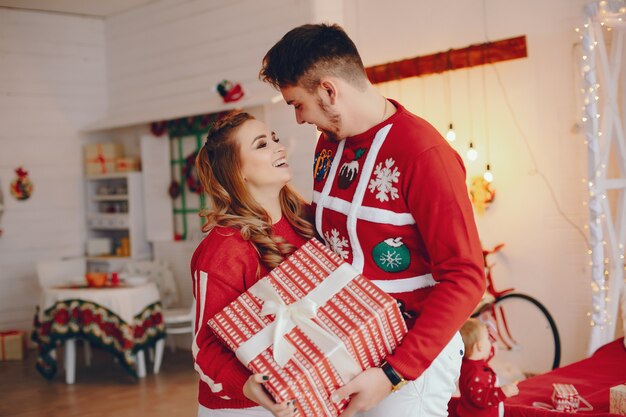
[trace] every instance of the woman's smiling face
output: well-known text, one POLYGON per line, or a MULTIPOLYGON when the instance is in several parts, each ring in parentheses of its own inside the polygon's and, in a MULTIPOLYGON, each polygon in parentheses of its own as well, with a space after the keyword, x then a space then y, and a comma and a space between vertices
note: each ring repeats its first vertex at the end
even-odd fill
POLYGON ((278 193, 292 178, 292 174, 287 163, 287 155, 285 147, 281 144, 275 133, 264 123, 255 119, 247 121, 240 126, 235 135, 235 139, 239 145, 242 176, 249 191, 258 202, 267 197, 267 193, 278 193))

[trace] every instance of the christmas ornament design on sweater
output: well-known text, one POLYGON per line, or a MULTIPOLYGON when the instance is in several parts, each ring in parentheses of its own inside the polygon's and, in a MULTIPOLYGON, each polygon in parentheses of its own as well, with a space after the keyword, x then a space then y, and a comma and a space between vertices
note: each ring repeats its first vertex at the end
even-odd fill
POLYGON ((382 162, 379 162, 375 169, 374 174, 376 178, 371 179, 368 187, 371 192, 377 192, 376 197, 379 201, 384 202, 389 201, 389 197, 393 200, 399 198, 398 189, 392 185, 397 182, 398 184, 400 173, 393 158, 387 158, 384 163, 384 168, 382 162))
POLYGON ((315 155, 314 164, 314 177, 317 182, 325 180, 330 170, 333 157, 333 151, 328 149, 323 149, 315 155))
POLYGON ((396 238, 389 238, 377 244, 372 251, 372 256, 375 264, 381 269, 386 272, 398 272, 406 270, 410 264, 410 253, 406 245, 402 241, 401 236, 396 238))
POLYGON ((348 240, 344 237, 340 236, 339 231, 333 228, 331 231, 330 235, 326 232, 324 232, 324 236, 327 246, 334 252, 343 259, 348 259, 349 253, 348 248, 349 244, 348 240))
MULTIPOLYGON (((354 152, 354 156, 352 156, 350 162, 344 162, 339 170, 338 185, 339 189, 346 189, 353 183, 357 176, 359 172, 359 163, 358 161, 361 157, 367 150, 364 148, 359 148, 354 152)), ((353 153, 349 148, 346 152, 353 153)))

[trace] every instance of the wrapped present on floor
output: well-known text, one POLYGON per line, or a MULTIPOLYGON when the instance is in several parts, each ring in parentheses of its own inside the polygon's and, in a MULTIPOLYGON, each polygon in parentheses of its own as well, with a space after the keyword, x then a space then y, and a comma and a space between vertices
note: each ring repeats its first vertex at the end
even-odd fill
POLYGON ((98 175, 116 172, 116 163, 117 159, 123 156, 123 148, 121 144, 110 142, 88 144, 84 146, 85 164, 85 173, 88 175, 98 175))
POLYGON ((263 384, 277 402, 298 399, 298 416, 337 416, 348 404, 347 399, 335 404, 330 398, 331 394, 365 369, 378 366, 399 344, 407 330, 396 301, 315 239, 311 239, 276 268, 209 321, 209 325, 216 334, 252 372, 270 375, 270 380, 263 384))
POLYGON ((0 332, 0 361, 11 360, 23 360, 24 336, 24 332, 17 330, 6 331, 0 332))
POLYGON ((619 415, 626 416, 626 384, 622 384, 610 388, 610 412, 619 415))

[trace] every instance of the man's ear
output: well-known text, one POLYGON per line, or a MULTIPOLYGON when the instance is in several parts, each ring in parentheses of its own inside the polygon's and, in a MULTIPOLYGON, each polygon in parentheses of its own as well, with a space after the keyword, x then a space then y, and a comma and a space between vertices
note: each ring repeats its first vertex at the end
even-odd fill
POLYGON ((335 104, 337 97, 337 85, 335 81, 330 78, 321 78, 319 88, 321 94, 326 102, 327 99, 330 104, 335 104))

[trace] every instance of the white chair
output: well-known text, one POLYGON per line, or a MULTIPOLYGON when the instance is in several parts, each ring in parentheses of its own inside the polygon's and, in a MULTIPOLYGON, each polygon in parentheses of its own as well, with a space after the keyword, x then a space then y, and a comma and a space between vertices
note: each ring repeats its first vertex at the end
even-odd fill
POLYGON ((177 285, 173 274, 168 264, 164 261, 154 260, 156 261, 130 261, 125 265, 120 274, 120 279, 128 278, 136 276, 145 277, 149 280, 155 283, 158 288, 162 306, 166 309, 176 305, 179 299, 177 285))
MULTIPOLYGON (((37 262, 36 266, 38 281, 41 288, 49 288, 62 285, 85 284, 86 262, 84 258, 71 258, 69 259, 61 259, 37 262)), ((75 349, 76 338, 71 338, 65 340, 64 347, 64 364, 67 384, 73 384, 75 381, 76 357, 75 349)), ((90 367, 91 361, 91 352, 89 343, 84 340, 83 347, 84 345, 85 364, 90 367)))
MULTIPOLYGON (((195 312, 195 301, 191 304, 191 308, 186 309, 182 308, 176 309, 164 309, 163 316, 167 336, 178 334, 194 334, 195 312)), ((162 339, 157 342, 155 351, 154 364, 154 374, 158 373, 161 365, 164 347, 164 340, 162 339)), ((175 348, 174 339, 170 337, 170 347, 174 352, 175 348)))
POLYGON ((43 261, 37 262, 36 266, 38 279, 39 283, 42 288, 49 288, 60 285, 85 284, 86 262, 84 258, 70 258, 68 259, 62 259, 43 261))
MULTIPOLYGON (((181 334, 193 334, 195 318, 195 303, 189 308, 174 308, 179 299, 177 287, 174 276, 166 261, 154 260, 156 261, 132 261, 126 264, 121 273, 121 278, 126 278, 134 276, 141 276, 146 277, 157 285, 160 295, 163 308, 163 318, 166 330, 166 334, 170 341, 170 347, 174 350, 174 340, 170 335, 181 334)), ((153 361, 153 371, 156 375, 160 370, 163 356, 164 346, 164 340, 162 339, 156 343, 153 361)))

